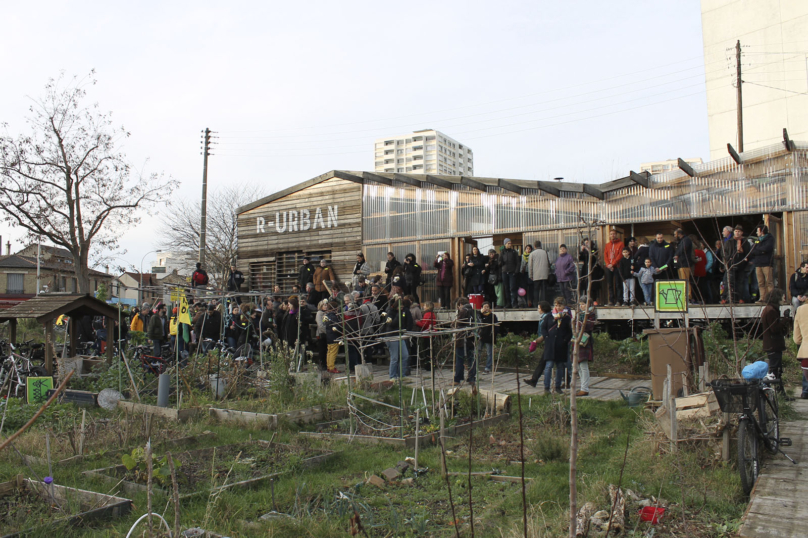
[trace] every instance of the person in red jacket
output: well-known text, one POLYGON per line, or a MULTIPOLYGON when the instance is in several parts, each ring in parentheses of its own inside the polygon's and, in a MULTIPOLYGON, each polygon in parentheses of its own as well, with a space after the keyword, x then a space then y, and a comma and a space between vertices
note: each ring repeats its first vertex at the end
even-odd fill
MULTIPOLYGON (((428 332, 434 330, 437 320, 434 310, 434 304, 428 301, 423 304, 422 318, 414 323, 419 327, 421 331, 428 332)), ((421 366, 426 370, 431 370, 433 361, 433 350, 430 344, 432 338, 424 337, 420 343, 419 350, 419 361, 424 360, 421 366)))
POLYGON ((696 299, 704 304, 712 304, 712 296, 707 272, 706 268, 707 264, 707 259, 706 252, 702 249, 703 243, 696 237, 690 234, 690 238, 694 246, 694 253, 696 262, 692 272, 695 279, 697 291, 694 295, 696 299))
POLYGON ((610 230, 609 235, 609 239, 604 248, 604 259, 606 284, 608 289, 608 306, 614 306, 616 302, 619 302, 617 288, 619 280, 615 275, 617 271, 617 266, 620 261, 624 247, 623 241, 618 239, 616 230, 610 230))

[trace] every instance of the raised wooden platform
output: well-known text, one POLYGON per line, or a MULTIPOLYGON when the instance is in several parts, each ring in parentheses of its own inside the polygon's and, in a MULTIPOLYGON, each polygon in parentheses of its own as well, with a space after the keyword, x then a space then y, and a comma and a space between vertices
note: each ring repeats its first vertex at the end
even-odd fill
MULTIPOLYGON (((726 305, 690 305, 688 315, 691 320, 700 320, 743 319, 759 318, 764 306, 743 304, 730 307, 726 305)), ((655 316, 654 307, 610 307, 598 306, 596 309, 597 319, 601 321, 613 321, 622 320, 647 321, 653 323, 655 316)), ((495 313, 500 321, 509 322, 538 321, 540 316, 537 309, 495 309, 495 313)), ((455 318, 455 311, 440 310, 437 314, 439 321, 446 321, 455 318)), ((659 320, 682 320, 682 313, 659 313, 659 320)), ((782 306, 781 313, 790 310, 790 306, 782 306)))
POLYGON ((793 464, 781 455, 770 456, 764 465, 751 496, 751 501, 738 536, 749 538, 784 538, 808 536, 808 506, 805 501, 808 496, 808 400, 797 399, 794 404, 801 417, 792 421, 781 423, 781 436, 791 438, 793 445, 784 449, 798 464, 793 464))
MULTIPOLYGON (((620 391, 628 394, 634 387, 643 386, 651 388, 651 379, 622 379, 602 377, 592 377, 590 383, 590 393, 587 398, 602 400, 616 400, 621 398, 620 391)), ((512 394, 517 394, 516 374, 511 372, 497 372, 493 380, 493 389, 495 393, 512 394)), ((425 389, 432 389, 432 372, 423 371, 420 376, 413 370, 412 375, 404 379, 405 387, 420 388, 422 383, 425 389)), ((435 385, 437 390, 451 388, 453 380, 453 371, 446 369, 435 370, 435 385)), ((543 377, 536 388, 520 382, 520 392, 525 395, 532 396, 539 396, 544 394, 543 377)), ((374 383, 384 381, 389 379, 387 366, 373 366, 374 383)), ((492 379, 491 374, 479 373, 480 390, 490 391, 492 387, 492 379)), ((521 374, 522 379, 531 376, 532 371, 527 371, 521 374)), ((471 390, 470 384, 464 383, 460 390, 471 390)))

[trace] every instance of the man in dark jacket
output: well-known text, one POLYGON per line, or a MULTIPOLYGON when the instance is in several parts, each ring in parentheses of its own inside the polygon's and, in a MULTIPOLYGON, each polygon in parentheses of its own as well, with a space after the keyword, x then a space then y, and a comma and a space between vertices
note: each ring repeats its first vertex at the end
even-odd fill
POLYGON ((808 301, 808 262, 803 261, 789 280, 789 291, 792 297, 792 315, 795 315, 797 309, 808 301))
POLYGON ((689 298, 692 302, 695 296, 693 290, 692 269, 696 262, 692 240, 686 236, 683 229, 679 228, 674 232, 677 242, 673 260, 678 270, 678 276, 680 280, 684 280, 688 282, 689 298))
POLYGON ((386 278, 385 285, 388 290, 390 289, 391 280, 393 276, 393 272, 396 268, 401 266, 401 264, 396 258, 394 252, 388 252, 387 257, 388 261, 386 262, 385 269, 386 278))
POLYGON ((663 233, 657 232, 655 241, 650 244, 648 256, 652 261, 653 266, 660 270, 655 276, 655 280, 668 280, 673 279, 673 265, 674 250, 669 243, 665 242, 663 233))
POLYGON ((409 253, 405 258, 404 266, 406 286, 405 290, 406 294, 415 297, 416 302, 420 303, 420 299, 417 292, 417 288, 421 285, 421 278, 422 268, 416 261, 415 254, 409 253))
POLYGON ((301 290, 306 290, 306 284, 313 281, 314 271, 315 273, 315 268, 310 262, 310 257, 306 255, 303 259, 303 264, 300 269, 298 279, 298 284, 301 290))
POLYGON ((230 275, 227 282, 227 291, 236 292, 240 292, 241 285, 244 283, 245 279, 243 273, 237 269, 235 265, 231 265, 230 270, 230 275))
POLYGON ((503 289, 505 308, 516 308, 518 304, 518 295, 519 273, 521 265, 521 258, 514 248, 510 239, 506 238, 504 244, 505 248, 502 253, 500 259, 503 289))
POLYGON ((485 352, 486 362, 485 373, 490 373, 493 368, 493 354, 495 341, 495 337, 501 334, 498 317, 491 311, 490 303, 484 302, 481 309, 479 319, 480 327, 479 342, 482 343, 485 352))
POLYGON ((740 303, 747 303, 751 302, 749 286, 749 278, 751 273, 752 267, 749 262, 749 255, 751 251, 751 246, 744 236, 742 227, 738 224, 733 231, 733 235, 731 239, 725 243, 725 251, 729 266, 729 272, 728 279, 733 301, 740 303))
POLYGON ((198 318, 193 329, 199 337, 202 352, 206 352, 216 342, 220 339, 221 323, 221 316, 214 305, 208 305, 207 309, 207 313, 203 312, 198 318), (205 339, 209 339, 214 342, 208 343, 201 342, 205 339))
POLYGON ((772 264, 775 246, 775 241, 773 236, 769 234, 768 226, 761 225, 756 228, 756 232, 754 236, 750 238, 752 242, 750 253, 751 262, 755 270, 760 294, 758 304, 765 304, 768 299, 768 296, 774 288, 772 264))
POLYGON ((162 345, 163 341, 167 340, 166 336, 168 333, 168 322, 166 316, 166 305, 161 305, 158 310, 157 314, 153 315, 149 321, 147 335, 153 342, 153 354, 157 357, 162 357, 162 345))

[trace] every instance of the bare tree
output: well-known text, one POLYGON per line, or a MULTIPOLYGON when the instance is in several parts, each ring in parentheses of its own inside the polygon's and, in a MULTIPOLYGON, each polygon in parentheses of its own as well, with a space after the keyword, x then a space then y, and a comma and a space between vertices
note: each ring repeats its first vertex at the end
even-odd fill
MULTIPOLYGON (((260 185, 231 185, 215 191, 207 196, 207 222, 205 256, 206 262, 206 269, 213 283, 219 287, 223 287, 228 276, 230 266, 237 254, 237 208, 252 202, 264 196, 265 191, 260 185)), ((175 203, 166 213, 160 244, 163 249, 187 253, 198 253, 199 249, 201 214, 200 201, 192 202, 184 199, 175 203)))
POLYGON ((111 114, 100 112, 97 104, 85 107, 82 102, 86 96, 86 87, 95 84, 94 71, 83 79, 61 77, 48 81, 43 98, 33 100, 28 120, 30 132, 15 138, 7 134, 0 135, 0 210, 3 220, 26 230, 26 239, 32 243, 42 236, 68 250, 73 256, 80 293, 89 293, 89 259, 91 250, 109 252, 118 248, 118 238, 122 232, 139 222, 138 209, 151 209, 169 199, 176 182, 156 174, 134 177, 124 155, 115 147, 130 134, 122 127, 113 127, 111 114))

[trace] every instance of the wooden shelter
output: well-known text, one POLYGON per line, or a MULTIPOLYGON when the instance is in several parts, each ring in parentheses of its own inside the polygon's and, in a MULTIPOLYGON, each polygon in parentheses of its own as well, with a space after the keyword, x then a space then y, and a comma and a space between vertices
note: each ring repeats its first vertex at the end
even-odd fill
MULTIPOLYGON (((87 315, 92 316, 104 316, 107 321, 107 327, 113 328, 118 316, 117 309, 89 295, 58 293, 49 293, 40 295, 4 311, 0 312, 0 322, 10 322, 10 337, 12 342, 16 340, 17 320, 22 319, 34 319, 44 326, 46 335, 45 358, 45 366, 49 374, 53 374, 53 329, 55 320, 62 315, 69 316, 70 355, 75 357, 78 340, 78 329, 77 322, 79 318, 87 315)), ((107 330, 106 361, 111 362, 112 358, 114 330, 107 330)))

